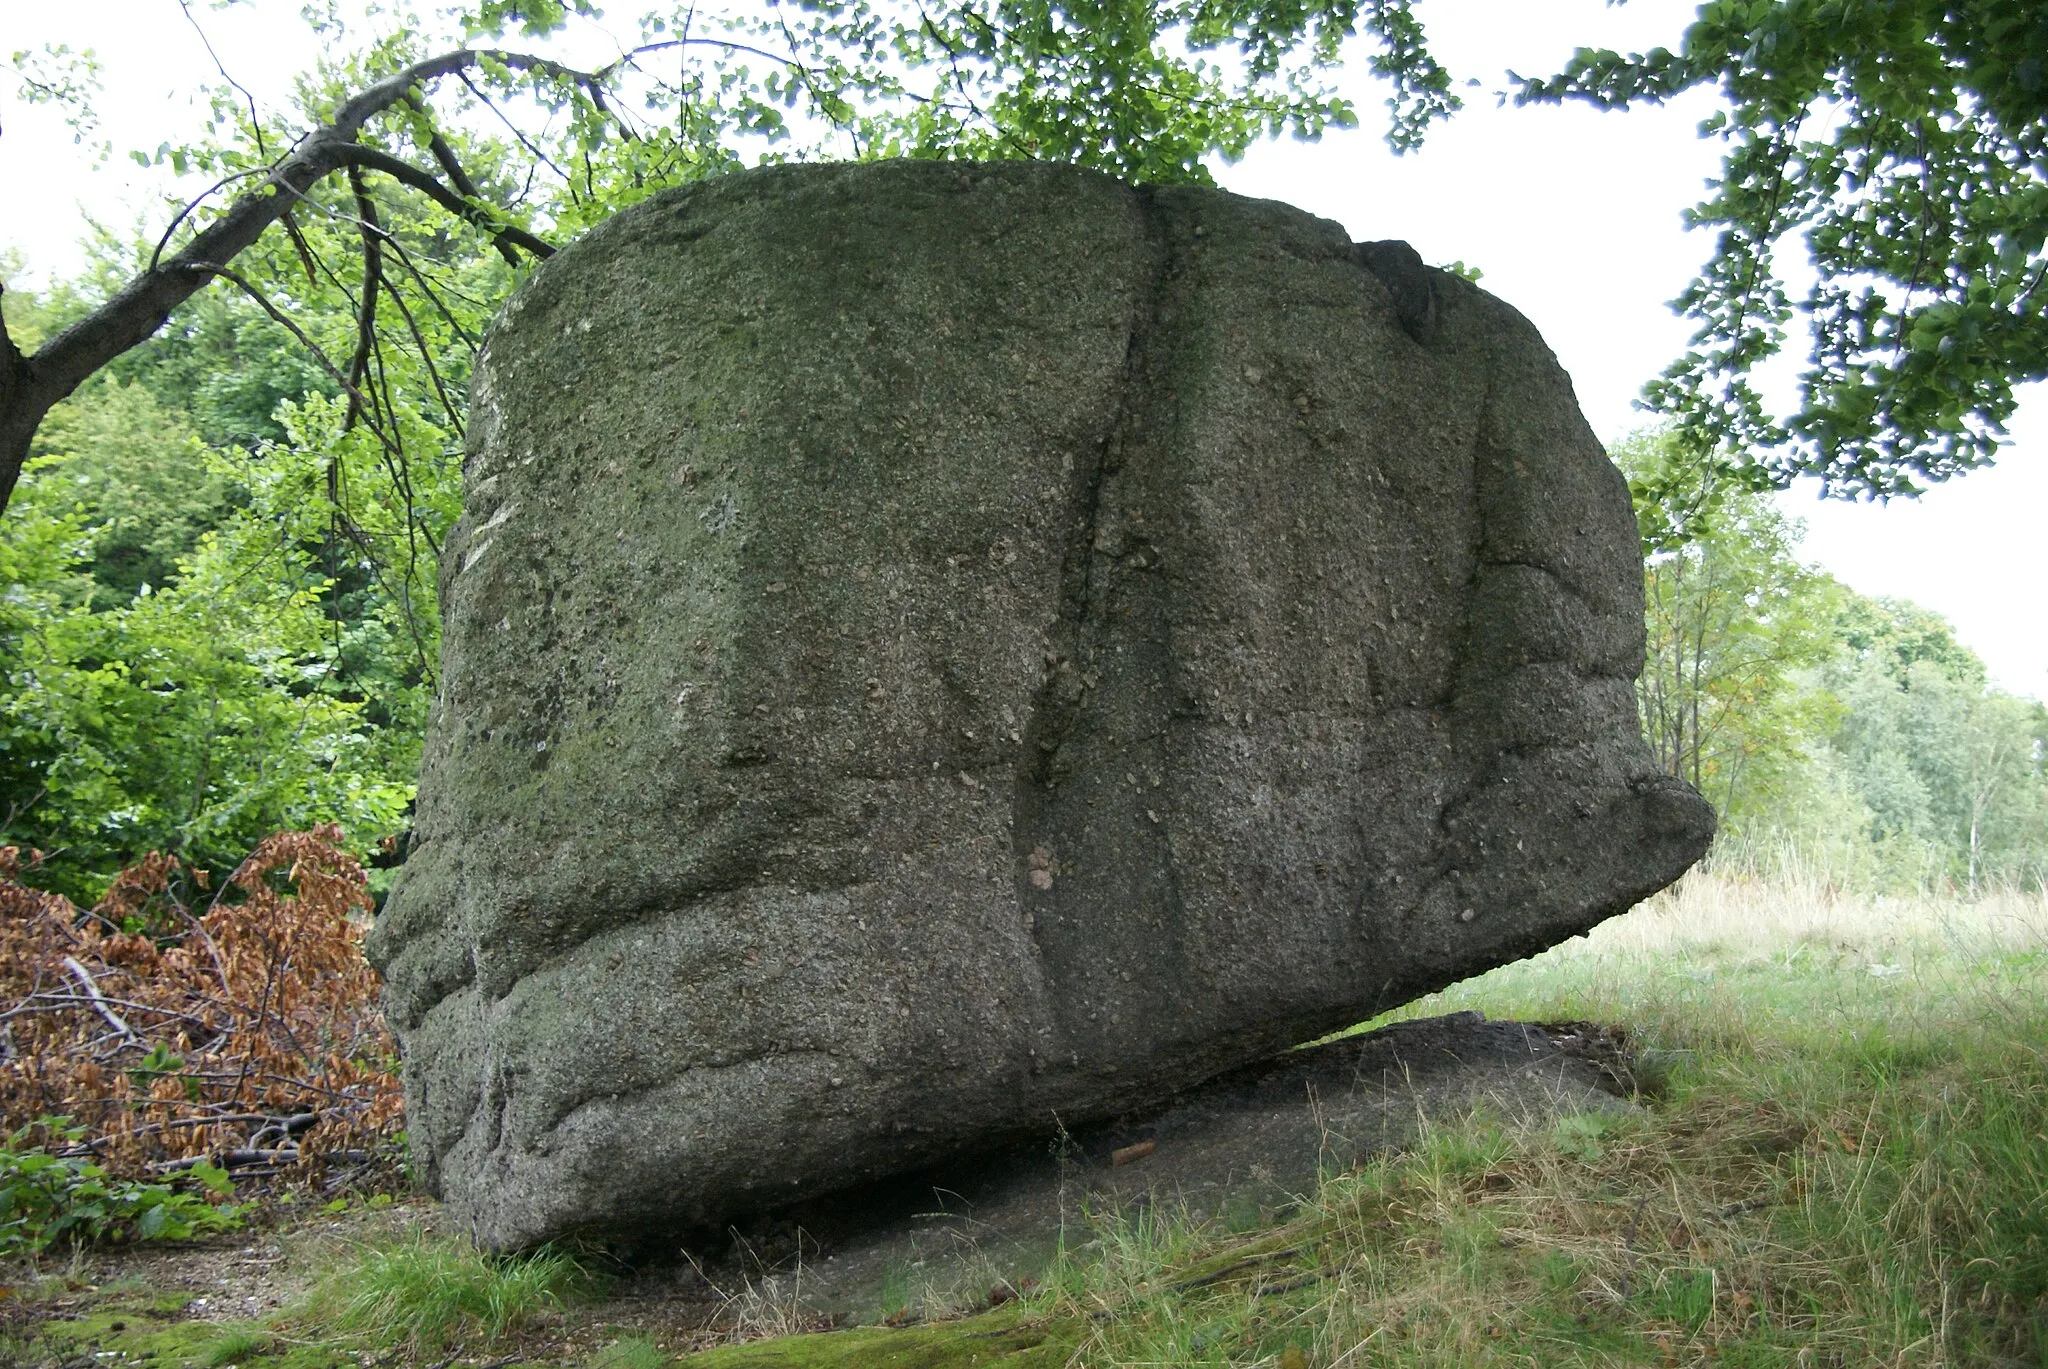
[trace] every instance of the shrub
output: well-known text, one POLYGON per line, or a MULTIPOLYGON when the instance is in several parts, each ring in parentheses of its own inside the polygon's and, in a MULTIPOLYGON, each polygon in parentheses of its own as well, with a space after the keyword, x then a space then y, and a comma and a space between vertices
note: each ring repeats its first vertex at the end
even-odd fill
MULTIPOLYGON (((58 1156, 28 1143, 31 1131, 76 1144, 85 1132, 64 1118, 46 1118, 9 1136, 0 1147, 0 1257, 34 1256, 62 1238, 79 1243, 113 1239, 182 1239, 209 1232, 230 1230, 239 1224, 241 1209, 234 1205, 216 1206, 205 1194, 180 1191, 167 1184, 150 1184, 116 1178, 83 1156, 58 1156)), ((226 1196, 234 1191, 224 1170, 200 1163, 185 1172, 215 1196, 226 1196)))
POLYGON ((401 1106, 392 1045, 376 1007, 379 983, 361 952, 362 923, 370 907, 364 871, 342 848, 339 828, 266 837, 219 891, 207 897, 207 879, 168 856, 154 856, 119 877, 92 911, 19 882, 19 852, 0 847, 0 1011, 8 1032, 0 1058, 0 1123, 67 1164, 77 1160, 146 1186, 209 1160, 248 1177, 339 1168, 332 1185, 394 1153, 401 1106), (62 1135, 37 1121, 53 1115, 75 1119, 62 1135))

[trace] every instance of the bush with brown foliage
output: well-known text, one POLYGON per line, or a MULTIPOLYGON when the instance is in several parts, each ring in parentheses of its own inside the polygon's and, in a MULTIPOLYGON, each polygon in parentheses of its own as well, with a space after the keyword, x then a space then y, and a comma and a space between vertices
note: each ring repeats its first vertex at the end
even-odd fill
MULTIPOLYGON (((113 1175, 156 1177, 208 1158, 242 1178, 282 1175, 335 1188, 384 1173, 395 1163, 401 1107, 394 1048, 377 1007, 378 978, 363 957, 360 941, 371 905, 363 869, 342 847, 338 827, 268 836, 210 899, 205 875, 160 854, 123 873, 90 912, 20 882, 21 854, 0 847, 0 1128, 10 1132, 55 1117, 71 1117, 86 1133, 68 1148, 86 1150, 113 1175)), ((45 1142, 65 1148, 54 1131, 45 1142)))

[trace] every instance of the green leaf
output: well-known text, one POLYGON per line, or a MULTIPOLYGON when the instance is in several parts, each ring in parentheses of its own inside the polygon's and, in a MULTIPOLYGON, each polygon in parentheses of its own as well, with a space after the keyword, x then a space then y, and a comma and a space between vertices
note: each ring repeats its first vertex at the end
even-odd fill
POLYGON ((202 1158, 186 1172, 212 1193, 225 1196, 232 1195, 235 1188, 228 1170, 202 1158))

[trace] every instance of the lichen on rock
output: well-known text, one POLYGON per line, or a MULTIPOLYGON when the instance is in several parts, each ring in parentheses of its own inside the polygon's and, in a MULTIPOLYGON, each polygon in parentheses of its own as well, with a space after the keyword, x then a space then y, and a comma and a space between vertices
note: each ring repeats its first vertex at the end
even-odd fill
POLYGON ((882 1175, 1047 1123, 1120 1111, 1586 930, 1677 877, 1712 835, 1710 808, 1656 768, 1639 737, 1631 688, 1643 653, 1640 565, 1626 487, 1579 416, 1568 380, 1529 323, 1478 287, 1287 207, 1196 187, 1136 187, 1074 167, 887 163, 759 169, 659 195, 616 216, 537 270, 491 332, 475 384, 465 517, 446 547, 444 657, 411 856, 372 939, 405 1048, 410 1136, 433 1184, 489 1246, 686 1227, 882 1175))

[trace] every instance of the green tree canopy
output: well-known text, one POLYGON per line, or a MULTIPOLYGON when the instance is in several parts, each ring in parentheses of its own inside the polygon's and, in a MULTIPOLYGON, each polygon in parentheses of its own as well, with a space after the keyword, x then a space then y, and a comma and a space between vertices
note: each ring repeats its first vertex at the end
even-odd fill
MULTIPOLYGON (((544 235, 571 235, 651 191, 760 157, 1025 156, 1076 162, 1147 180, 1206 180, 1206 158, 1238 156, 1263 135, 1318 133, 1357 119, 1334 74, 1347 59, 1385 79, 1392 144, 1407 149, 1459 105, 1451 75, 1433 58, 1413 0, 806 0, 717 15, 693 3, 654 6, 630 21, 638 43, 604 68, 576 70, 549 56, 548 39, 574 17, 595 15, 591 0, 485 0, 440 22, 422 18, 308 75, 300 126, 263 128, 231 86, 216 91, 214 137, 161 154, 177 168, 220 175, 218 190, 183 214, 141 272, 32 356, 0 338, 0 508, 47 408, 156 328, 208 280, 252 286, 231 263, 275 226, 297 240, 303 203, 338 174, 353 188, 395 182, 485 236, 511 259, 547 253, 544 235), (454 129, 484 111, 505 123, 508 173, 493 178, 456 154, 454 129)), ((1760 484, 1818 474, 1835 493, 1901 494, 1993 459, 2019 384, 2048 375, 2048 320, 2043 317, 2048 231, 2048 10, 2026 0, 1706 0, 1677 48, 1632 55, 1584 49, 1556 76, 1517 80, 1520 101, 1584 100, 1615 109, 1711 87, 1726 105, 1702 130, 1728 144, 1723 171, 1692 219, 1719 231, 1713 255, 1678 305, 1700 325, 1692 347, 1648 392, 1689 443, 1760 484), (1800 399, 1779 414, 1752 375, 1784 347, 1795 324, 1809 335, 1800 399), (1803 243, 1815 281, 1796 301, 1782 256, 1803 243)), ((29 97, 78 102, 90 86, 86 59, 57 50, 17 58, 16 83, 29 97)), ((374 220, 367 225, 357 290, 363 310, 411 290, 401 270, 378 275, 374 220)), ((259 424, 263 391, 228 387, 217 420, 259 424)), ((366 371, 322 365, 341 390, 373 380, 366 371)), ((339 0, 325 0, 322 27, 345 41, 339 0)), ((335 266, 301 251, 309 275, 335 266)))
POLYGON ((1953 683, 1981 689, 1987 680, 1983 660, 1955 637, 1953 628, 1943 616, 1906 600, 1856 595, 1842 599, 1835 626, 1835 633, 1857 660, 1870 663, 1902 687, 1915 666, 1925 662, 1953 683))
POLYGON ((2048 874, 2048 776, 2044 776, 2042 745, 2048 719, 2039 703, 2012 697, 1923 657, 1900 669, 1881 654, 1842 660, 1830 682, 1844 705, 1840 726, 1832 739, 1870 811, 1871 837, 1921 851, 1921 864, 1954 877, 1973 897, 1988 878, 2003 878, 2039 885, 2048 874))
POLYGON ((223 520, 235 494, 231 483, 204 461, 200 439, 182 409, 164 406, 149 388, 107 377, 94 383, 79 403, 61 406, 45 424, 39 444, 52 456, 44 462, 40 479, 51 486, 45 502, 70 508, 90 536, 91 601, 96 608, 126 603, 146 586, 163 587, 177 579, 179 562, 196 550, 202 534, 223 520))
POLYGON ((1805 763, 1807 739, 1822 730, 1829 703, 1801 678, 1833 656, 1836 586, 1800 563, 1796 555, 1798 529, 1764 497, 1731 482, 1672 501, 1665 498, 1681 486, 1671 473, 1686 466, 1683 443, 1670 431, 1651 431, 1617 444, 1610 454, 1630 478, 1645 547, 1646 660, 1636 689, 1645 738, 1664 770, 1693 784, 1735 826, 1774 803, 1791 773, 1805 763))
POLYGON ((1719 463, 1703 461, 1680 434, 1665 428, 1638 433, 1611 451, 1630 481, 1645 552, 1646 662, 1636 688, 1644 735, 1663 769, 1694 784, 1722 813, 1721 859, 1774 866, 1791 851, 1802 875, 1822 866, 1830 878, 1879 887, 1958 886, 1973 896, 1992 880, 2039 887, 2048 877, 2048 708, 1990 687, 1985 666, 1941 615, 1905 600, 1866 598, 1799 561, 1800 525, 1719 463))
MULTIPOLYGON (((382 304, 423 314, 434 307, 389 246, 377 207, 382 188, 395 185, 491 243, 511 265, 550 253, 541 233, 573 234, 653 191, 736 165, 749 143, 760 156, 1030 156, 1076 162, 1147 180, 1207 180, 1206 157, 1239 155, 1258 137, 1288 131, 1310 136, 1356 119, 1329 79, 1352 38, 1373 43, 1370 65, 1392 84, 1390 139, 1405 147, 1457 103, 1405 0, 1090 0, 959 0, 933 6, 896 0, 821 0, 716 18, 688 3, 642 14, 638 45, 601 69, 575 69, 547 54, 547 40, 574 15, 595 15, 589 0, 489 0, 440 24, 417 17, 363 51, 339 53, 301 85, 302 123, 269 127, 229 83, 216 90, 211 137, 159 153, 177 171, 217 175, 215 187, 179 214, 136 272, 30 354, 0 331, 0 510, 5 507, 44 415, 88 378, 149 337, 210 280, 231 283, 289 329, 297 293, 244 270, 242 256, 282 234, 316 293, 327 279, 354 294, 361 334, 351 353, 316 358, 362 423, 383 436, 374 337, 382 304), (309 222, 324 215, 361 240, 353 262, 316 253, 309 222), (489 145, 461 135, 467 114, 501 119, 509 140, 489 145), (532 50, 480 45, 525 42, 532 50)), ((76 102, 86 74, 50 53, 16 58, 17 85, 31 97, 76 102)), ((249 396, 226 393, 217 408, 251 422, 249 396)), ((337 4, 328 4, 325 28, 345 32, 337 4)))
POLYGON ((1701 130, 1727 143, 1722 174, 1690 221, 1718 231, 1714 255, 1676 304, 1699 325, 1691 349, 1648 388, 1648 399, 1703 450, 1717 448, 1756 479, 1777 484, 1814 474, 1834 493, 1902 494, 1993 460, 2021 383, 2048 377, 2048 9, 2036 0, 1707 0, 1677 48, 1630 55, 1582 49, 1559 76, 1521 82, 1522 101, 1584 100, 1609 109, 1664 101, 1694 88, 1718 89, 1726 105, 1701 130), (1778 413, 1752 375, 1782 349, 1795 321, 1807 344, 1797 404, 1778 413), (1785 280, 1810 266, 1812 283, 1797 299, 1785 280))

